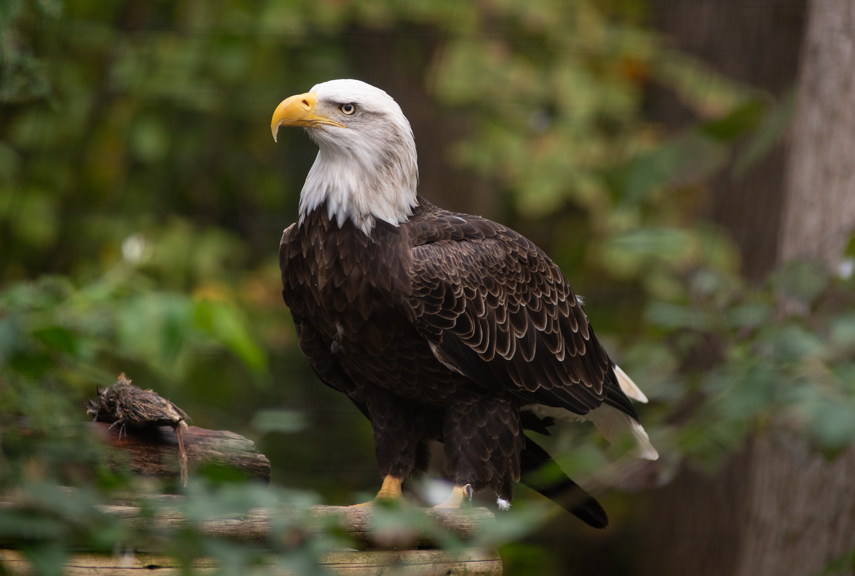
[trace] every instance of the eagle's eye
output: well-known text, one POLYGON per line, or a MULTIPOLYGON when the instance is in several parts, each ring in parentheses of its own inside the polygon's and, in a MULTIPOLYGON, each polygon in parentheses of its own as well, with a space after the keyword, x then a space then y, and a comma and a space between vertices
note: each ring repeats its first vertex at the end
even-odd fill
POLYGON ((346 115, 353 115, 356 111, 356 105, 352 103, 347 103, 339 106, 339 110, 346 115))

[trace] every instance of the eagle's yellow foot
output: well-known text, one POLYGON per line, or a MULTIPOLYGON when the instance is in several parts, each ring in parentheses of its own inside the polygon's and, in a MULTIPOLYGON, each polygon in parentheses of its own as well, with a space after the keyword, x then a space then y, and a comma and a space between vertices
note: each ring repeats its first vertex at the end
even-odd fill
POLYGON ((467 497, 471 504, 473 494, 473 490, 470 484, 463 486, 459 486, 455 485, 449 498, 442 503, 433 508, 460 509, 464 497, 467 497))
POLYGON ((374 505, 378 501, 389 501, 403 503, 407 502, 403 499, 401 487, 403 482, 403 479, 392 477, 394 476, 386 476, 384 479, 383 484, 375 499, 368 502, 352 505, 355 507, 361 507, 374 505))

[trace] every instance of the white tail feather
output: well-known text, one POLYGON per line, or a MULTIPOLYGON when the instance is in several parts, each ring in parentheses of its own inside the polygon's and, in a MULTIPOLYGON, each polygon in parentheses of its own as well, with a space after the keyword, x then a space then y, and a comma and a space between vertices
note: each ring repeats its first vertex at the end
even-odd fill
POLYGON ((632 451, 633 456, 650 460, 655 460, 659 457, 658 453, 649 441, 648 435, 641 425, 633 418, 621 411, 604 404, 583 417, 593 423, 604 437, 613 444, 628 434, 632 435, 635 445, 632 451))
POLYGON ((648 399, 638 387, 619 366, 615 365, 614 368, 618 381, 618 383, 621 389, 628 397, 643 403, 647 403, 648 399))
POLYGON ((540 418, 549 417, 575 422, 582 421, 591 421, 606 440, 613 444, 623 438, 628 436, 632 438, 635 445, 631 452, 633 456, 650 460, 658 460, 659 454, 650 442, 647 433, 635 419, 619 410, 604 404, 584 415, 579 415, 562 408, 551 407, 542 405, 529 405, 522 408, 532 412, 540 418))

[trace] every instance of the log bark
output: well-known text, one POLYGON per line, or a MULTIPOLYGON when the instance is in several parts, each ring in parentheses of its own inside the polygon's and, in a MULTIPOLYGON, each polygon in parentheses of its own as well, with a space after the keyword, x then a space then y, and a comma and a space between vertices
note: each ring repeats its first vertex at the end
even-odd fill
MULTIPOLYGON (((308 516, 306 530, 310 534, 321 534, 329 523, 329 518, 336 519, 338 526, 362 548, 411 548, 437 545, 431 531, 399 528, 377 529, 372 521, 375 513, 373 507, 313 506, 308 516)), ((274 516, 293 517, 299 513, 292 508, 285 507, 275 510, 257 509, 245 514, 208 520, 197 527, 206 536, 245 541, 264 542, 270 537, 274 516)), ((104 513, 117 517, 123 525, 133 529, 147 528, 157 533, 166 533, 186 526, 187 522, 179 507, 182 496, 157 496, 159 512, 152 518, 142 514, 139 507, 128 505, 113 505, 101 507, 104 513)), ((425 515, 433 526, 465 542, 473 539, 485 525, 495 523, 495 516, 486 508, 465 509, 413 509, 412 513, 425 515)))
MULTIPOLYGON (((484 527, 496 524, 495 514, 485 508, 452 509, 412 508, 401 512, 408 512, 415 517, 422 514, 428 521, 424 524, 417 519, 411 524, 422 528, 403 528, 397 524, 386 529, 373 521, 377 510, 372 506, 313 506, 307 512, 285 505, 277 508, 258 508, 245 513, 214 517, 193 526, 204 536, 240 541, 263 543, 275 536, 274 529, 277 520, 288 520, 287 525, 299 525, 308 536, 324 534, 333 523, 363 549, 382 548, 428 547, 437 545, 436 533, 450 535, 463 542, 472 541, 484 527)), ((166 534, 189 525, 181 509, 187 497, 178 495, 146 495, 136 497, 132 500, 119 500, 112 504, 99 506, 100 512, 118 519, 120 524, 132 530, 147 530, 153 533, 166 534), (153 509, 155 514, 138 506, 139 500, 144 500, 147 508, 153 509)), ((0 499, 0 508, 13 509, 27 509, 29 504, 26 500, 0 499)), ((0 538, 0 545, 14 545, 15 539, 7 540, 0 538)), ((68 498, 73 498, 76 491, 67 487, 68 498)))
MULTIPOLYGON (((447 576, 456 575, 479 576, 502 576, 502 561, 495 550, 469 549, 454 553, 435 550, 377 551, 353 552, 332 552, 321 556, 319 566, 335 574, 346 576, 372 576, 380 574, 387 576, 447 576)), ((66 564, 64 573, 68 576, 128 576, 142 572, 158 576, 178 576, 186 573, 181 564, 171 558, 141 554, 132 554, 113 557, 81 554, 73 556, 66 564)), ((23 576, 33 574, 29 563, 20 552, 9 550, 0 550, 0 562, 12 576, 23 576)), ((296 576, 293 572, 283 569, 272 557, 269 561, 247 569, 246 574, 272 574, 284 576, 296 576)), ((192 569, 194 574, 216 574, 222 568, 212 560, 204 559, 193 563, 192 569)))
MULTIPOLYGON (((386 575, 425 576, 458 574, 479 575, 502 575, 502 562, 496 549, 465 548, 453 551, 414 549, 438 544, 434 537, 436 530, 394 527, 378 529, 373 522, 374 509, 367 507, 314 506, 307 517, 291 508, 257 509, 245 514, 210 519, 194 526, 203 536, 264 544, 278 537, 286 539, 285 546, 306 537, 325 533, 333 520, 344 533, 353 539, 359 550, 336 551, 321 555, 320 565, 335 574, 350 576, 386 575), (302 531, 298 534, 291 530, 281 536, 274 533, 275 520, 299 516, 302 531)), ((159 550, 136 550, 120 556, 77 554, 65 564, 65 574, 130 575, 144 569, 151 573, 169 575, 182 573, 182 566, 175 560, 158 554, 159 550)), ((165 536, 189 524, 179 508, 183 496, 156 496, 147 498, 154 501, 157 513, 152 517, 136 506, 126 505, 101 506, 101 512, 118 518, 121 525, 133 530, 145 530, 165 536)), ((413 509, 414 514, 424 514, 434 527, 463 541, 471 541, 484 526, 495 522, 495 516, 485 507, 459 510, 413 509)), ((27 560, 17 551, 0 549, 0 565, 13 575, 32 574, 27 560)), ((214 573, 220 568, 212 559, 200 559, 193 564, 194 573, 214 573)), ((279 568, 272 559, 256 569, 260 572, 287 575, 291 572, 279 568)), ((0 502, 0 506, 15 507, 15 501, 0 502)))
MULTIPOLYGON (((153 427, 137 430, 128 429, 126 433, 120 433, 119 427, 101 422, 93 422, 88 425, 100 433, 106 442, 129 456, 128 466, 137 474, 177 479, 180 474, 178 443, 174 430, 170 426, 153 427)), ((193 477, 193 470, 206 463, 213 464, 241 471, 250 478, 268 483, 270 479, 270 463, 266 456, 258 452, 253 442, 233 432, 212 430, 191 426, 184 432, 184 441, 190 469, 190 482, 193 477)))

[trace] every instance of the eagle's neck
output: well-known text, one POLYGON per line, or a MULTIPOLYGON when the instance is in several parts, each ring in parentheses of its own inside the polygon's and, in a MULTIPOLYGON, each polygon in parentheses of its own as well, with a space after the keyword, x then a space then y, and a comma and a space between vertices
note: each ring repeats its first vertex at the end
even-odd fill
POLYGON ((357 135, 344 141, 312 135, 321 148, 302 190, 300 200, 300 226, 312 211, 325 204, 330 222, 334 220, 341 229, 347 219, 368 236, 379 219, 395 226, 407 221, 417 203, 418 168, 415 146, 411 133, 405 135, 393 130, 380 135, 375 134, 364 137, 357 135))

